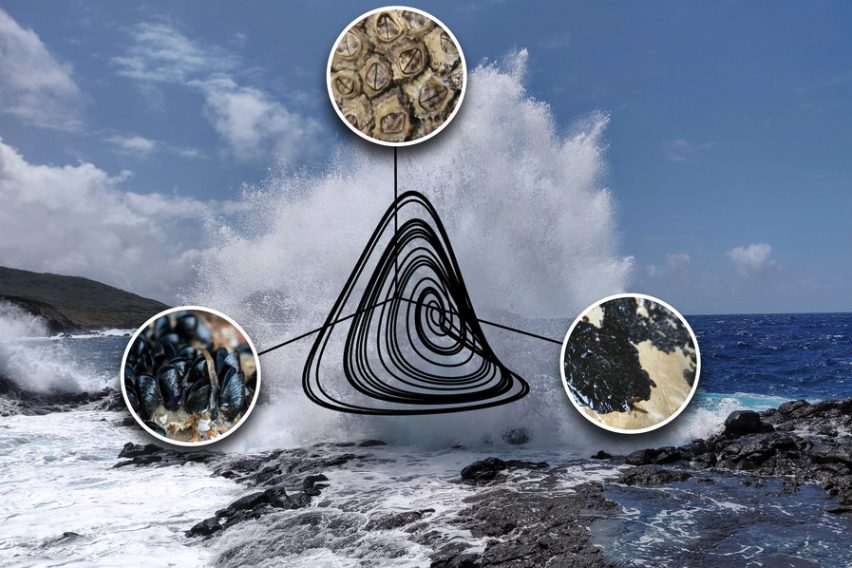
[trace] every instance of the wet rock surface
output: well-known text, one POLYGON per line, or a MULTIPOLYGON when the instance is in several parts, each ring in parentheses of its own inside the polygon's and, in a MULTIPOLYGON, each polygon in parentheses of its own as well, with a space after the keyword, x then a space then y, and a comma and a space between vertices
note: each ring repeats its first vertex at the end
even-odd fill
POLYGON ((508 470, 523 469, 543 469, 548 467, 548 464, 544 462, 532 462, 517 460, 511 460, 505 461, 495 457, 491 457, 483 460, 477 461, 464 468, 461 472, 461 482, 471 485, 483 485, 505 481, 506 476, 503 472, 508 470))
POLYGON ((665 485, 672 482, 684 481, 692 476, 690 472, 657 466, 649 465, 641 465, 624 472, 619 476, 618 481, 623 484, 633 486, 637 485, 645 487, 657 487, 665 485))
POLYGON ((207 463, 221 455, 208 451, 183 451, 163 447, 154 443, 142 444, 127 442, 118 456, 121 460, 112 467, 117 468, 132 466, 151 466, 162 467, 192 463, 207 463))
POLYGON ((784 403, 777 409, 772 409, 759 413, 751 411, 734 411, 726 420, 721 433, 680 448, 669 447, 644 449, 632 453, 625 458, 625 463, 639 467, 622 475, 623 479, 641 481, 643 476, 658 482, 659 476, 648 477, 651 465, 673 465, 700 470, 711 468, 744 472, 757 476, 786 477, 793 484, 812 482, 823 488, 840 503, 832 512, 848 514, 852 505, 852 399, 809 403, 803 400, 784 403))
MULTIPOLYGON (((365 460, 373 459, 367 452, 353 452, 348 450, 374 447, 385 445, 381 440, 366 440, 358 443, 320 444, 307 448, 274 451, 248 455, 228 454, 204 450, 187 451, 168 448, 153 443, 145 444, 126 443, 119 455, 119 461, 112 467, 155 467, 178 466, 190 463, 204 463, 210 467, 213 475, 235 480, 254 490, 246 494, 211 516, 200 521, 185 531, 185 536, 207 538, 242 523, 279 511, 306 508, 327 486, 328 477, 321 472, 351 466, 356 467, 365 460)), ((416 512, 411 516, 394 516, 376 521, 371 528, 400 526, 418 519, 430 510, 416 512)))
POLYGON ((387 455, 371 449, 383 445, 379 440, 320 444, 310 447, 241 455, 200 452, 185 453, 149 444, 127 444, 121 453, 121 466, 152 467, 202 461, 215 475, 232 479, 246 486, 245 495, 186 528, 185 534, 190 540, 223 539, 216 565, 237 566, 266 555, 283 558, 336 545, 348 550, 358 542, 367 555, 372 546, 386 547, 381 558, 394 557, 394 545, 402 557, 407 546, 426 546, 432 568, 460 567, 617 566, 619 560, 607 557, 593 539, 592 527, 614 522, 622 513, 622 506, 612 501, 620 492, 689 484, 693 492, 704 486, 709 495, 725 484, 759 488, 784 479, 782 493, 792 495, 812 481, 835 498, 831 513, 850 515, 850 400, 818 403, 793 402, 755 416, 739 414, 733 420, 748 433, 739 434, 721 424, 718 434, 683 447, 647 448, 621 458, 599 451, 592 460, 555 464, 488 457, 459 468, 457 479, 446 479, 448 485, 463 488, 460 510, 449 517, 426 504, 413 502, 409 510, 361 508, 358 503, 383 496, 366 496, 341 484, 342 479, 383 470, 387 455), (596 471, 608 462, 617 471, 600 481, 571 484, 565 480, 577 480, 569 468, 581 463, 594 463, 596 471), (235 539, 231 530, 253 530, 251 539, 235 539), (323 493, 334 482, 336 498, 332 501, 323 493), (458 536, 447 541, 444 530, 458 536), (391 544, 386 535, 396 535, 391 544))
POLYGON ((27 415, 43 415, 55 412, 64 412, 83 408, 93 410, 119 410, 125 407, 120 393, 112 389, 106 389, 96 392, 34 392, 21 387, 14 381, 0 375, 0 416, 27 415))
POLYGON ((600 549, 590 543, 588 526, 596 519, 607 518, 618 506, 602 496, 603 485, 596 483, 586 483, 572 487, 568 492, 560 485, 555 475, 546 475, 541 481, 532 484, 511 482, 479 491, 464 501, 468 506, 458 514, 458 527, 469 531, 474 538, 486 538, 485 551, 475 553, 462 547, 450 545, 433 554, 431 566, 435 568, 458 567, 486 567, 529 568, 543 566, 574 567, 611 566, 604 558, 600 549))

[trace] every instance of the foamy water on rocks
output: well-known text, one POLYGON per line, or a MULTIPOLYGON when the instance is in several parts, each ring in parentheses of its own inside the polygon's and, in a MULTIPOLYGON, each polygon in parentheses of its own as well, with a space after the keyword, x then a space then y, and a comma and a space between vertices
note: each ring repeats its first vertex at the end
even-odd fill
POLYGON ((134 429, 115 427, 124 413, 88 411, 73 411, 36 416, 21 415, 3 418, 0 424, 0 497, 0 565, 39 566, 143 565, 148 566, 208 566, 211 560, 203 547, 195 546, 183 536, 183 531, 211 511, 226 505, 244 493, 244 488, 223 478, 213 477, 205 466, 193 464, 161 468, 113 468, 118 454, 126 441, 149 442, 143 434, 134 429))

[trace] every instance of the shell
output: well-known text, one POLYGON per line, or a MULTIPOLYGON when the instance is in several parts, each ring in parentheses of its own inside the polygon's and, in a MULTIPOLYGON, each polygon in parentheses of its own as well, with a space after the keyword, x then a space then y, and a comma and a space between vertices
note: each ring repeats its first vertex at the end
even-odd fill
POLYGON ((219 401, 219 407, 224 416, 229 420, 233 420, 242 410, 246 401, 246 395, 245 378, 242 373, 231 368, 226 375, 221 389, 219 401))
POLYGON ((198 442, 225 433, 242 417, 249 403, 248 394, 256 392, 246 382, 256 387, 257 363, 255 352, 237 332, 234 326, 219 325, 202 313, 184 311, 159 318, 141 331, 129 350, 122 380, 128 405, 140 421, 159 434, 171 439, 198 442), (249 378, 242 372, 245 363, 249 378), (198 427, 202 423, 208 424, 206 429, 198 427))
POLYGON ((361 78, 357 71, 353 69, 344 69, 332 74, 331 82, 334 93, 335 99, 341 101, 357 97, 361 92, 361 78))
POLYGON ((210 397, 210 383, 206 380, 199 380, 194 383, 188 388, 184 404, 188 412, 202 413, 208 409, 210 397))
POLYGON ((374 97, 383 92, 390 86, 393 79, 393 71, 390 64, 385 58, 378 54, 374 54, 366 60, 365 64, 360 72, 361 83, 364 93, 369 97, 374 97))
POLYGON ((152 375, 146 374, 139 374, 136 379, 136 389, 138 397, 139 406, 142 412, 143 419, 148 420, 152 419, 157 409, 163 403, 163 398, 156 379, 152 375))
POLYGON ((157 375, 157 382, 163 399, 163 403, 166 409, 173 411, 178 409, 182 397, 183 391, 181 385, 181 381, 176 368, 171 365, 165 365, 158 370, 157 375))
POLYGON ((207 367, 207 362, 204 356, 199 356, 193 361, 186 378, 186 383, 192 383, 202 378, 209 379, 209 371, 207 367))
POLYGON ((240 362, 239 355, 234 352, 230 352, 224 348, 219 348, 214 353, 217 374, 221 377, 226 376, 229 369, 240 370, 240 362))
POLYGON ((395 89, 373 103, 374 115, 374 126, 372 130, 373 137, 383 140, 397 142, 405 141, 412 129, 410 112, 404 103, 400 91, 395 89))
POLYGON ((421 37, 427 34, 436 26, 436 23, 422 13, 406 10, 402 10, 400 13, 402 18, 405 22, 407 27, 407 35, 410 37, 421 37))
POLYGON ((353 127, 362 132, 369 135, 374 123, 374 115, 373 110, 366 96, 362 95, 356 99, 346 101, 340 105, 341 113, 344 117, 353 127))

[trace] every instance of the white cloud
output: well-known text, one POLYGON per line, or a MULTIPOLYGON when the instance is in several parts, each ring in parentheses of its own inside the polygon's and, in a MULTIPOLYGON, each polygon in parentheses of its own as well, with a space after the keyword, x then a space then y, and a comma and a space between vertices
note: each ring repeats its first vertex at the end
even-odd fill
POLYGON ((240 86, 230 77, 218 77, 210 80, 195 82, 205 95, 205 112, 212 125, 227 144, 229 152, 239 160, 250 161, 271 155, 288 162, 294 157, 301 157, 310 153, 315 147, 320 130, 319 122, 289 111, 286 107, 259 89, 240 86))
POLYGON ((79 113, 84 100, 84 96, 72 77, 72 68, 58 62, 33 30, 22 27, 6 12, 0 7, 0 112, 13 115, 31 124, 41 127, 65 130, 73 130, 80 127, 79 113))
POLYGON ((761 243, 754 243, 749 245, 736 247, 726 252, 726 254, 734 264, 739 272, 744 275, 753 274, 777 266, 777 262, 771 258, 772 252, 772 248, 769 244, 761 243))
POLYGON ((188 158, 201 158, 205 156, 201 151, 195 148, 183 147, 174 146, 164 142, 151 139, 136 135, 113 135, 106 138, 107 141, 114 145, 116 150, 120 153, 140 157, 146 157, 156 152, 166 153, 188 158))
POLYGON ((157 148, 157 143, 153 140, 139 136, 120 136, 116 135, 106 139, 113 144, 119 149, 124 152, 130 154, 146 156, 152 153, 157 148))
POLYGON ((666 254, 664 265, 655 265, 653 264, 648 266, 648 273, 653 276, 669 273, 673 271, 681 269, 689 265, 691 261, 690 255, 685 253, 674 253, 672 254, 666 254))
POLYGON ((126 53, 112 58, 112 62, 117 68, 120 75, 145 82, 184 82, 201 74, 227 70, 235 64, 234 58, 222 50, 207 46, 202 46, 191 40, 168 22, 146 22, 134 26, 131 30, 132 41, 126 53))
POLYGON ((663 152, 667 159, 678 162, 684 162, 693 158, 696 154, 715 145, 711 142, 699 144, 694 143, 682 138, 664 141, 663 152))
POLYGON ((197 248, 205 224, 219 208, 193 199, 153 194, 138 194, 123 188, 132 175, 127 171, 112 176, 90 163, 60 166, 31 164, 16 150, 0 140, 0 197, 5 205, 0 209, 0 257, 2 264, 25 269, 86 276, 121 288, 168 301, 174 301, 177 291, 193 277, 192 265, 200 259, 201 251, 197 248))
POLYGON ((237 76, 243 72, 238 58, 219 48, 203 44, 188 37, 174 26, 164 22, 151 22, 135 26, 131 31, 132 41, 126 54, 112 59, 120 75, 142 82, 147 88, 156 83, 181 84, 197 89, 204 98, 204 113, 225 144, 228 153, 240 161, 249 162, 273 158, 286 165, 311 153, 316 147, 316 140, 321 128, 317 121, 292 111, 269 93, 255 86, 242 84, 237 76))

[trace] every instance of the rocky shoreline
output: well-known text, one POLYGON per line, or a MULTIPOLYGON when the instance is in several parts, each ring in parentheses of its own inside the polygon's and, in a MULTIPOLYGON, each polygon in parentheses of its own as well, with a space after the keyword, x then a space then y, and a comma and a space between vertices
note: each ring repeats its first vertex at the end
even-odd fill
MULTIPOLYGON (((370 518, 359 527, 359 531, 404 530, 413 543, 429 545, 435 550, 430 562, 434 568, 570 566, 614 566, 590 540, 590 527, 597 521, 618 514, 620 507, 604 495, 609 485, 661 487, 697 476, 713 481, 706 476, 736 473, 744 486, 768 478, 781 478, 789 491, 796 491, 801 483, 814 483, 836 500, 829 512, 849 517, 852 511, 852 399, 820 402, 793 401, 764 412, 738 411, 729 416, 721 433, 682 447, 647 448, 624 456, 612 456, 602 450, 592 458, 619 471, 612 482, 586 482, 566 487, 563 471, 546 463, 489 458, 466 465, 453 482, 472 488, 453 524, 484 546, 473 547, 459 542, 440 544, 428 521, 434 509, 414 509, 370 518)), ((214 474, 237 480, 252 491, 186 530, 187 539, 214 539, 245 522, 289 510, 309 508, 319 516, 327 503, 322 497, 331 470, 355 470, 382 459, 370 451, 384 442, 369 440, 358 443, 324 444, 306 448, 237 456, 207 452, 181 452, 156 446, 127 444, 115 467, 171 465, 193 461, 206 463, 214 474)), ((236 566, 261 546, 287 554, 274 533, 259 540, 227 549, 217 561, 222 566, 236 566)))
POLYGON ((783 478, 787 484, 815 483, 838 501, 838 505, 830 511, 841 514, 852 514, 852 399, 819 402, 811 404, 803 400, 786 402, 777 408, 758 413, 753 411, 736 411, 727 418, 722 433, 678 448, 672 447, 643 449, 626 456, 624 463, 638 467, 624 472, 621 478, 634 484, 647 482, 648 478, 661 475, 658 466, 663 465, 689 468, 677 474, 681 479, 692 472, 713 469, 746 473, 754 476, 783 478))
POLYGON ((97 392, 37 392, 28 390, 21 387, 14 381, 0 375, 0 417, 18 415, 42 415, 57 412, 63 412, 83 408, 88 408, 94 410, 123 410, 125 406, 120 392, 113 389, 107 388, 97 392))

